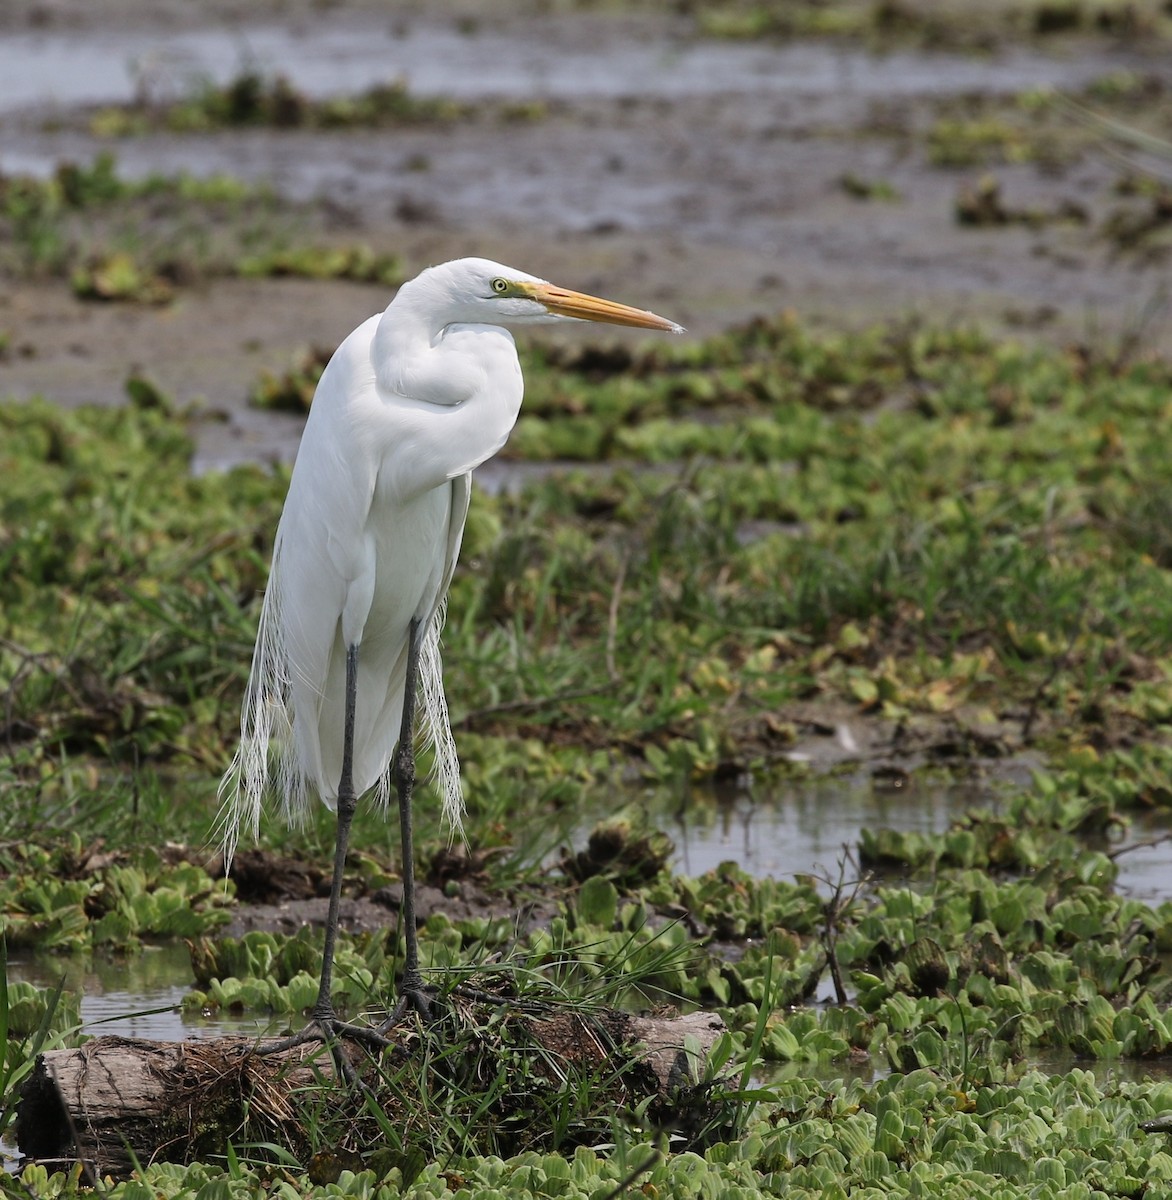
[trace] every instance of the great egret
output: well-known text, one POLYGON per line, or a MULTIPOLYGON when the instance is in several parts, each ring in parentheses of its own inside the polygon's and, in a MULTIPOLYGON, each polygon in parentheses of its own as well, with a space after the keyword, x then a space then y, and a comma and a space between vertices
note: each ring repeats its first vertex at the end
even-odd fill
POLYGON ((442 685, 439 643, 445 603, 468 511, 472 471, 502 448, 520 412, 523 381, 512 335, 501 325, 541 323, 567 318, 679 332, 681 327, 650 312, 562 288, 487 259, 467 258, 432 267, 402 286, 385 311, 359 326, 334 353, 318 384, 281 515, 242 715, 240 747, 220 787, 226 860, 229 865, 242 827, 256 836, 263 796, 272 783, 291 822, 305 821, 316 797, 337 812, 337 833, 319 993, 304 1038, 344 1031, 330 999, 343 872, 356 800, 370 790, 383 806, 397 792, 402 838, 405 957, 400 997, 388 1026, 410 1005, 425 1015, 429 1004, 419 967, 415 919, 411 797, 414 780, 414 720, 417 697, 435 757, 444 815, 458 829, 462 811, 459 771, 442 685))

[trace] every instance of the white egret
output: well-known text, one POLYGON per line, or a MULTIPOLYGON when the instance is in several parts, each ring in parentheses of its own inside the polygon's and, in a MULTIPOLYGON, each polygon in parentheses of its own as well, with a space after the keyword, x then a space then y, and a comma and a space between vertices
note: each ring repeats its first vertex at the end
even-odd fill
POLYGON ((447 593, 461 543, 473 470, 502 448, 518 416, 524 385, 512 335, 501 326, 576 319, 679 332, 681 327, 650 312, 568 290, 486 259, 466 258, 430 268, 402 286, 387 308, 350 334, 332 357, 318 384, 279 524, 243 711, 240 747, 221 785, 226 858, 230 863, 242 826, 256 836, 263 796, 273 786, 290 822, 304 821, 317 799, 337 811, 336 845, 319 993, 305 1037, 325 1037, 346 1028, 333 1011, 331 988, 342 879, 356 800, 369 792, 384 806, 396 789, 402 835, 404 970, 392 1023, 409 1003, 425 1014, 429 1005, 419 966, 415 916, 411 804, 416 700, 421 700, 424 731, 433 746, 445 817, 458 829, 462 808, 459 773, 442 684, 439 642, 447 593))

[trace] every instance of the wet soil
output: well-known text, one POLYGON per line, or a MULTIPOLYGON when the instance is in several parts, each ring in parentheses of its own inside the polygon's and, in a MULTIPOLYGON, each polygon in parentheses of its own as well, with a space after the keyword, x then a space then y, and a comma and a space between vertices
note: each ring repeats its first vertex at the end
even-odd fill
MULTIPOLYGON (((929 163, 922 135, 941 107, 1047 86, 1074 89, 1124 69, 1172 82, 1167 56, 1088 41, 1047 48, 1002 47, 980 58, 896 51, 878 55, 851 45, 707 42, 680 15, 547 11, 523 4, 494 6, 492 16, 446 4, 374 10, 363 4, 201 7, 198 25, 185 5, 122 2, 96 11, 74 2, 5 5, 0 53, 0 170, 48 174, 60 159, 87 161, 102 147, 116 152, 122 174, 221 172, 272 185, 288 199, 322 206, 339 236, 397 254, 408 272, 449 257, 478 252, 565 283, 662 310, 700 336, 762 313, 791 307, 811 322, 848 327, 914 313, 935 321, 978 322, 1059 339, 1117 339, 1138 327, 1155 342, 1172 333, 1161 264, 1116 249, 1097 233, 1115 205, 1119 163, 1092 150, 1063 161, 997 167, 1003 201, 1010 209, 1083 216, 971 228, 956 221, 956 198, 982 171, 941 169, 929 163), (485 112, 440 126, 334 132, 244 130, 99 141, 89 132, 84 105, 176 90, 202 74, 228 78, 246 64, 283 73, 309 94, 339 94, 402 77, 414 93, 457 96, 485 112), (847 177, 883 182, 898 199, 861 200, 842 185, 847 177), (501 102, 542 104, 529 120, 502 116, 501 102)), ((299 348, 332 345, 390 298, 383 287, 285 280, 216 280, 184 289, 169 307, 103 306, 73 298, 65 281, 12 282, 0 297, 0 328, 9 348, 0 365, 0 392, 20 396, 41 392, 67 403, 120 401, 129 371, 139 367, 180 400, 203 399, 215 415, 201 427, 198 467, 293 455, 299 424, 245 411, 246 391, 262 369, 283 370, 299 348)))

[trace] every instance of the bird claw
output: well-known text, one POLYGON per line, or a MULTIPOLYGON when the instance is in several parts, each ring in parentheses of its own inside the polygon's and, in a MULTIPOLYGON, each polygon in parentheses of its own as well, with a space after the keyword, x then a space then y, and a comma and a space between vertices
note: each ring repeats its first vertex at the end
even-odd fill
POLYGON ((366 1088, 343 1049, 342 1042, 346 1040, 362 1043, 371 1051, 378 1053, 394 1045, 379 1029, 344 1021, 331 1011, 326 1013, 316 1012, 302 1030, 288 1037, 258 1047, 257 1053, 262 1056, 284 1053, 311 1042, 318 1042, 328 1049, 338 1073, 348 1085, 366 1088))
POLYGON ((436 989, 419 984, 412 986, 404 985, 400 990, 399 997, 394 1008, 383 1023, 378 1026, 378 1033, 383 1036, 392 1029, 399 1025, 409 1011, 414 1011, 425 1025, 430 1024, 434 1017, 433 1001, 436 989))

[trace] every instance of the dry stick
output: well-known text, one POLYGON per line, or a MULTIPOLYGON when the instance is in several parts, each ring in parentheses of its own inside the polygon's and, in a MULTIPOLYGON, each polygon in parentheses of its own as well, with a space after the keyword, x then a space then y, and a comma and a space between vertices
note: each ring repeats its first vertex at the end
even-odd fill
POLYGON ((830 973, 835 990, 836 1000, 839 1005, 846 1005, 848 998, 837 956, 837 943, 838 935, 837 922, 841 910, 842 890, 843 881, 840 872, 840 878, 833 895, 824 908, 825 923, 823 943, 827 956, 830 973))
POLYGON ((848 995, 843 981, 837 956, 838 924, 844 909, 856 898, 860 891, 870 880, 869 874, 864 874, 850 882, 850 895, 844 895, 847 889, 846 868, 848 861, 854 865, 849 846, 843 845, 843 858, 838 859, 838 880, 833 882, 827 874, 820 877, 832 890, 832 896, 823 907, 824 927, 822 942, 835 990, 837 1003, 843 1005, 848 1003, 848 995))
POLYGON ((1133 843, 1107 852, 1106 856, 1113 861, 1122 855, 1135 850, 1156 847, 1167 841, 1172 840, 1172 834, 1163 834, 1153 838, 1133 843))
POLYGON ((609 679, 613 682, 619 678, 615 663, 615 646, 617 638, 617 623, 622 594, 630 553, 629 547, 624 549, 623 555, 620 561, 613 589, 608 612, 608 622, 605 655, 606 668, 609 679))

